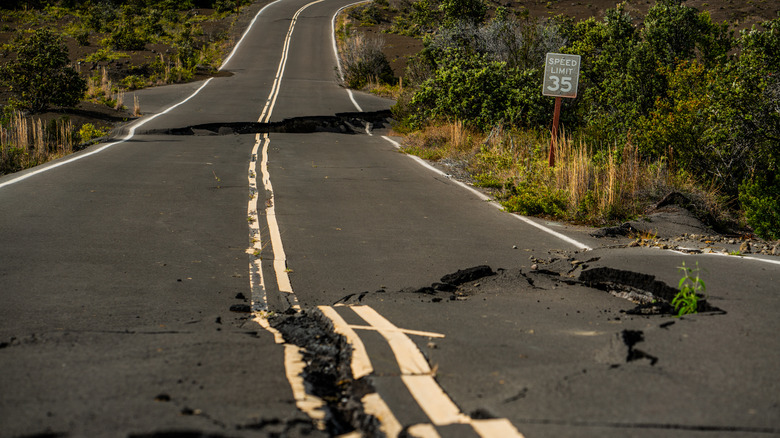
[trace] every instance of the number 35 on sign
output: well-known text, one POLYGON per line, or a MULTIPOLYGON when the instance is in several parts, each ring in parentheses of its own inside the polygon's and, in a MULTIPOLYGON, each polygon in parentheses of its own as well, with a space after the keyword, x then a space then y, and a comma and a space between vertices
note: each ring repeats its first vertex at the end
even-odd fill
POLYGON ((544 78, 543 85, 543 95, 548 96, 572 98, 576 98, 580 68, 580 55, 575 55, 552 53, 547 53, 546 57, 544 78))

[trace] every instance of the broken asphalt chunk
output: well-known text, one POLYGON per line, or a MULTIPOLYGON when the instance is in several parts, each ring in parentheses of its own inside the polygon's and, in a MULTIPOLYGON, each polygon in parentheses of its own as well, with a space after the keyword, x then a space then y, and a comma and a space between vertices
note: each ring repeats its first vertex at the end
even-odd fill
POLYGON ((474 281, 489 276, 495 275, 495 273, 488 265, 483 265, 461 270, 454 273, 443 276, 440 281, 444 283, 456 286, 472 281, 474 281))

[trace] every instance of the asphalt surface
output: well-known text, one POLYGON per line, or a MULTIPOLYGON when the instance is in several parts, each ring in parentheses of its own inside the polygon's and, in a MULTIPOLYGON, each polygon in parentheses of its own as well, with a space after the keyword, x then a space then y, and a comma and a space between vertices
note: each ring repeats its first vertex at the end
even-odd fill
MULTIPOLYGON (((480 432, 481 419, 506 420, 523 436, 780 436, 780 386, 776 376, 780 355, 776 258, 741 258, 628 247, 629 238, 594 238, 587 229, 531 219, 543 229, 497 209, 476 193, 400 153, 383 131, 269 133, 267 167, 273 191, 260 189, 255 216, 248 215, 248 171, 258 138, 255 134, 168 135, 169 130, 207 124, 255 123, 269 109, 269 121, 304 120, 350 112, 387 110, 392 102, 356 92, 351 96, 336 84, 330 18, 346 1, 309 2, 285 0, 266 7, 225 67, 233 76, 145 91, 139 94, 146 119, 115 134, 118 141, 133 132, 132 138, 104 149, 99 145, 80 153, 75 161, 59 161, 30 172, 0 177, 0 374, 0 436, 326 436, 349 431, 350 426, 320 430, 298 406, 285 372, 285 350, 239 306, 264 306, 278 315, 292 310, 277 281, 287 275, 303 314, 316 314, 318 306, 329 306, 354 328, 369 323, 358 313, 367 306, 404 331, 428 360, 429 372, 462 416, 456 421, 437 420, 405 380, 407 366, 387 344, 388 331, 356 329, 370 357, 373 372, 359 380, 378 393, 407 434, 425 436, 509 436, 480 432), (627 315, 636 304, 608 293, 615 278, 586 283, 578 277, 588 269, 607 268, 630 280, 645 274, 676 288, 681 263, 701 266, 709 303, 721 309, 685 317, 627 315), (455 290, 424 289, 451 272, 485 264, 498 274, 463 283, 455 290), (261 222, 259 241, 270 241, 275 226, 284 245, 284 274, 274 270, 282 248, 263 242, 261 255, 247 254, 253 220, 261 222), (263 288, 249 282, 254 258, 262 259, 263 288), (283 51, 293 15, 300 11, 288 48, 283 51), (282 81, 272 106, 275 78, 282 81)), ((306 348, 316 351, 322 342, 312 335, 306 348)), ((367 408, 351 406, 358 417, 367 408)))

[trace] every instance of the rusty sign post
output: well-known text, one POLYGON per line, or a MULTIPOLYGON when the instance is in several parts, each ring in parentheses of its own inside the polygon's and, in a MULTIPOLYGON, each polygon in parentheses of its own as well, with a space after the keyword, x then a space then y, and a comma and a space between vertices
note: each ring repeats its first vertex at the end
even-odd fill
POLYGON ((577 94, 579 74, 580 70, 580 55, 575 55, 552 53, 547 53, 546 57, 543 84, 543 95, 555 97, 555 103, 553 119, 552 133, 549 156, 549 164, 552 168, 555 164, 555 149, 557 146, 558 128, 562 98, 576 98, 577 94))

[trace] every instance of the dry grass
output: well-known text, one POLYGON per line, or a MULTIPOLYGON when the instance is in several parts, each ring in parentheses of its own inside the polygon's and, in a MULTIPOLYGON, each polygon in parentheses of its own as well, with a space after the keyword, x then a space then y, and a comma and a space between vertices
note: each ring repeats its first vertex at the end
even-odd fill
POLYGON ((457 121, 438 124, 406 136, 404 151, 434 161, 444 159, 461 163, 477 186, 490 189, 508 210, 534 215, 545 215, 564 220, 600 225, 635 217, 645 212, 647 208, 672 191, 685 193, 705 204, 708 210, 717 210, 717 190, 713 188, 702 188, 683 173, 670 171, 668 163, 664 161, 649 162, 642 159, 636 146, 629 142, 597 151, 585 144, 565 135, 560 136, 556 150, 556 167, 550 168, 547 161, 550 142, 550 133, 512 130, 496 127, 488 134, 470 131, 457 121))
POLYGON ((133 116, 138 117, 142 115, 141 111, 140 102, 137 95, 135 93, 133 96, 133 116))
POLYGON ((74 140, 72 123, 68 120, 58 120, 46 126, 41 120, 24 117, 20 112, 14 111, 11 115, 7 126, 0 125, 0 174, 9 173, 38 165, 73 152, 74 140))

